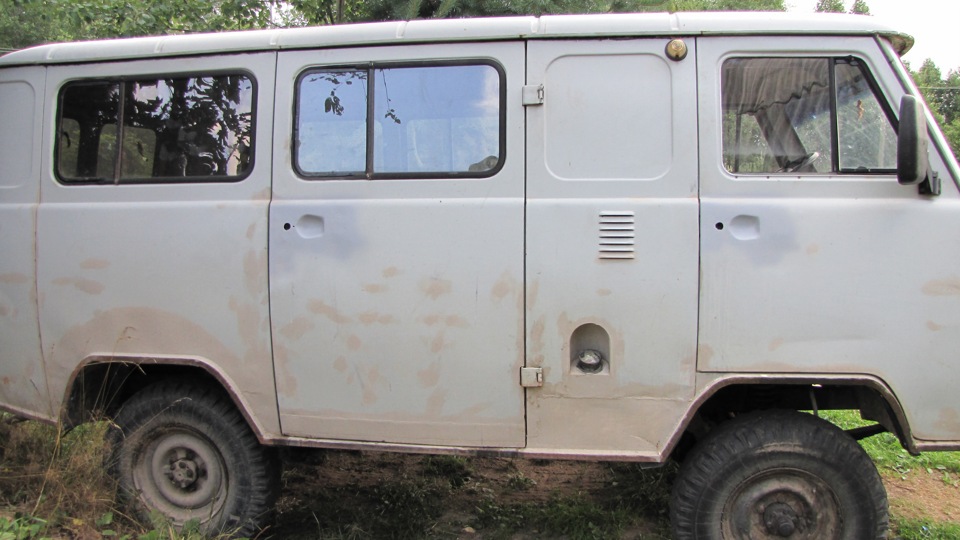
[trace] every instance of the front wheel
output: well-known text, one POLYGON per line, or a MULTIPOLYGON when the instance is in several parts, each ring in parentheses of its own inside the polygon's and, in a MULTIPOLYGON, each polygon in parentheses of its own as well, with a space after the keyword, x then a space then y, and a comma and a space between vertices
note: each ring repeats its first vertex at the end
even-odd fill
POLYGON ((195 521, 203 533, 252 536, 264 525, 278 493, 279 467, 274 452, 261 446, 242 417, 225 395, 200 386, 170 381, 159 383, 142 390, 124 404, 108 436, 112 448, 110 471, 118 481, 120 493, 141 519, 148 519, 156 511, 180 528, 189 521, 195 521))
POLYGON ((811 415, 788 411, 764 411, 741 416, 720 426, 690 454, 682 467, 674 487, 671 504, 671 516, 675 538, 705 540, 738 539, 852 540, 886 538, 888 514, 886 493, 875 466, 859 444, 837 427, 811 415))

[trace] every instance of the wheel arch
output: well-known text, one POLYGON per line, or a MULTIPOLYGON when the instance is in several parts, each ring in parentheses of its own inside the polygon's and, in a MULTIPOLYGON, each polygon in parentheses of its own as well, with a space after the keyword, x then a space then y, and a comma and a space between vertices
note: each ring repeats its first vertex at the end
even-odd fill
POLYGON ((819 410, 856 409, 866 419, 876 421, 878 425, 897 436, 903 448, 915 456, 920 453, 912 434, 907 417, 895 393, 885 382, 876 377, 859 375, 826 377, 820 376, 792 376, 778 377, 747 375, 730 375, 717 378, 704 387, 692 404, 676 431, 665 447, 665 454, 682 458, 686 451, 714 425, 740 414, 766 409, 819 410))
POLYGON ((223 392, 238 410, 261 443, 266 442, 265 431, 252 414, 251 410, 234 381, 213 363, 203 358, 158 356, 154 357, 128 356, 94 356, 88 357, 76 367, 69 379, 60 410, 60 422, 68 429, 88 421, 112 417, 132 395, 146 387, 162 380, 177 379, 189 380, 223 392))

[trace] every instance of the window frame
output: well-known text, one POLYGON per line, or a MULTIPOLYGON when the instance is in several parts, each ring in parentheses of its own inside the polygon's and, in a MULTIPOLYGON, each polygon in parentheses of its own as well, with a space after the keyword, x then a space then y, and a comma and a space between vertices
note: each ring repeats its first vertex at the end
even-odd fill
POLYGON ((311 181, 364 179, 369 180, 456 179, 481 179, 495 176, 503 169, 507 156, 506 134, 507 130, 506 105, 507 75, 502 65, 494 60, 483 58, 466 59, 410 61, 381 61, 311 66, 301 71, 295 81, 293 100, 291 163, 295 174, 302 179, 311 181), (450 67, 459 66, 485 66, 493 68, 497 73, 499 81, 498 112, 498 162, 495 167, 482 171, 398 172, 374 172, 373 144, 375 139, 375 124, 374 117, 376 86, 375 78, 369 76, 378 69, 388 69, 450 67), (368 78, 373 83, 367 85, 365 125, 365 170, 361 172, 345 173, 336 172, 330 173, 306 171, 300 166, 298 152, 300 147, 301 87, 303 80, 310 75, 335 71, 366 71, 368 78))
MULTIPOLYGON (((241 182, 253 174, 256 167, 256 156, 259 95, 259 83, 252 71, 245 69, 217 69, 206 71, 174 72, 156 72, 131 75, 67 79, 63 81, 57 91, 57 103, 53 151, 53 174, 58 183, 65 186, 118 185, 218 184, 241 182), (117 125, 118 131, 121 135, 124 118, 124 100, 127 83, 169 79, 195 79, 226 76, 243 76, 251 83, 250 159, 248 168, 240 175, 205 175, 123 178, 121 168, 115 166, 113 178, 81 178, 73 179, 62 175, 60 170, 61 142, 60 136, 64 109, 64 95, 67 89, 74 86, 99 84, 106 85, 115 84, 119 85, 120 99, 118 104, 117 125)), ((122 153, 122 140, 117 141, 117 154, 122 153)))
MULTIPOLYGON (((890 104, 869 67, 867 60, 856 55, 823 55, 791 54, 786 52, 782 54, 739 54, 724 57, 720 65, 721 73, 725 64, 732 60, 775 59, 791 60, 796 59, 822 60, 828 62, 828 75, 829 93, 831 170, 822 172, 773 171, 757 172, 732 171, 726 167, 724 151, 720 152, 720 166, 725 173, 737 177, 770 177, 777 178, 803 176, 888 176, 896 174, 896 169, 840 169, 839 113, 837 99, 837 81, 836 70, 839 64, 847 64, 859 70, 895 135, 899 135, 899 122, 894 110, 890 104)), ((726 112, 721 105, 720 112, 720 142, 723 149, 724 120, 723 116, 726 112)), ((723 104, 724 80, 720 76, 720 103, 723 104)))

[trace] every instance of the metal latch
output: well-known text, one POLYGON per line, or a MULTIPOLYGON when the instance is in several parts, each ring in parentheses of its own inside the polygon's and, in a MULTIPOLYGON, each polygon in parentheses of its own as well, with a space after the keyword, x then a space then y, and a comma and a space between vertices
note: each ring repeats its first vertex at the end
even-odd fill
POLYGON ((543 85, 526 85, 522 87, 522 104, 525 106, 531 106, 542 105, 544 102, 544 96, 545 94, 543 85))
POLYGON ((543 387, 543 372, 542 368, 536 367, 522 367, 520 381, 522 387, 543 387))

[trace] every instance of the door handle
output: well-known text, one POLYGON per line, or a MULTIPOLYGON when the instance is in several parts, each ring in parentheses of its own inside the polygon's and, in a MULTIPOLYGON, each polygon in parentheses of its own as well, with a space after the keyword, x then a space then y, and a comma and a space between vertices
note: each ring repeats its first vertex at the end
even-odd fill
POLYGON ((307 214, 300 217, 295 223, 285 222, 282 228, 286 231, 294 230, 301 237, 307 239, 315 238, 323 236, 325 229, 324 217, 310 214, 307 214))
POLYGON ((757 239, 760 234, 759 217, 751 215, 737 215, 730 220, 728 225, 721 222, 716 222, 715 227, 718 231, 729 230, 730 235, 739 240, 746 241, 757 239))

